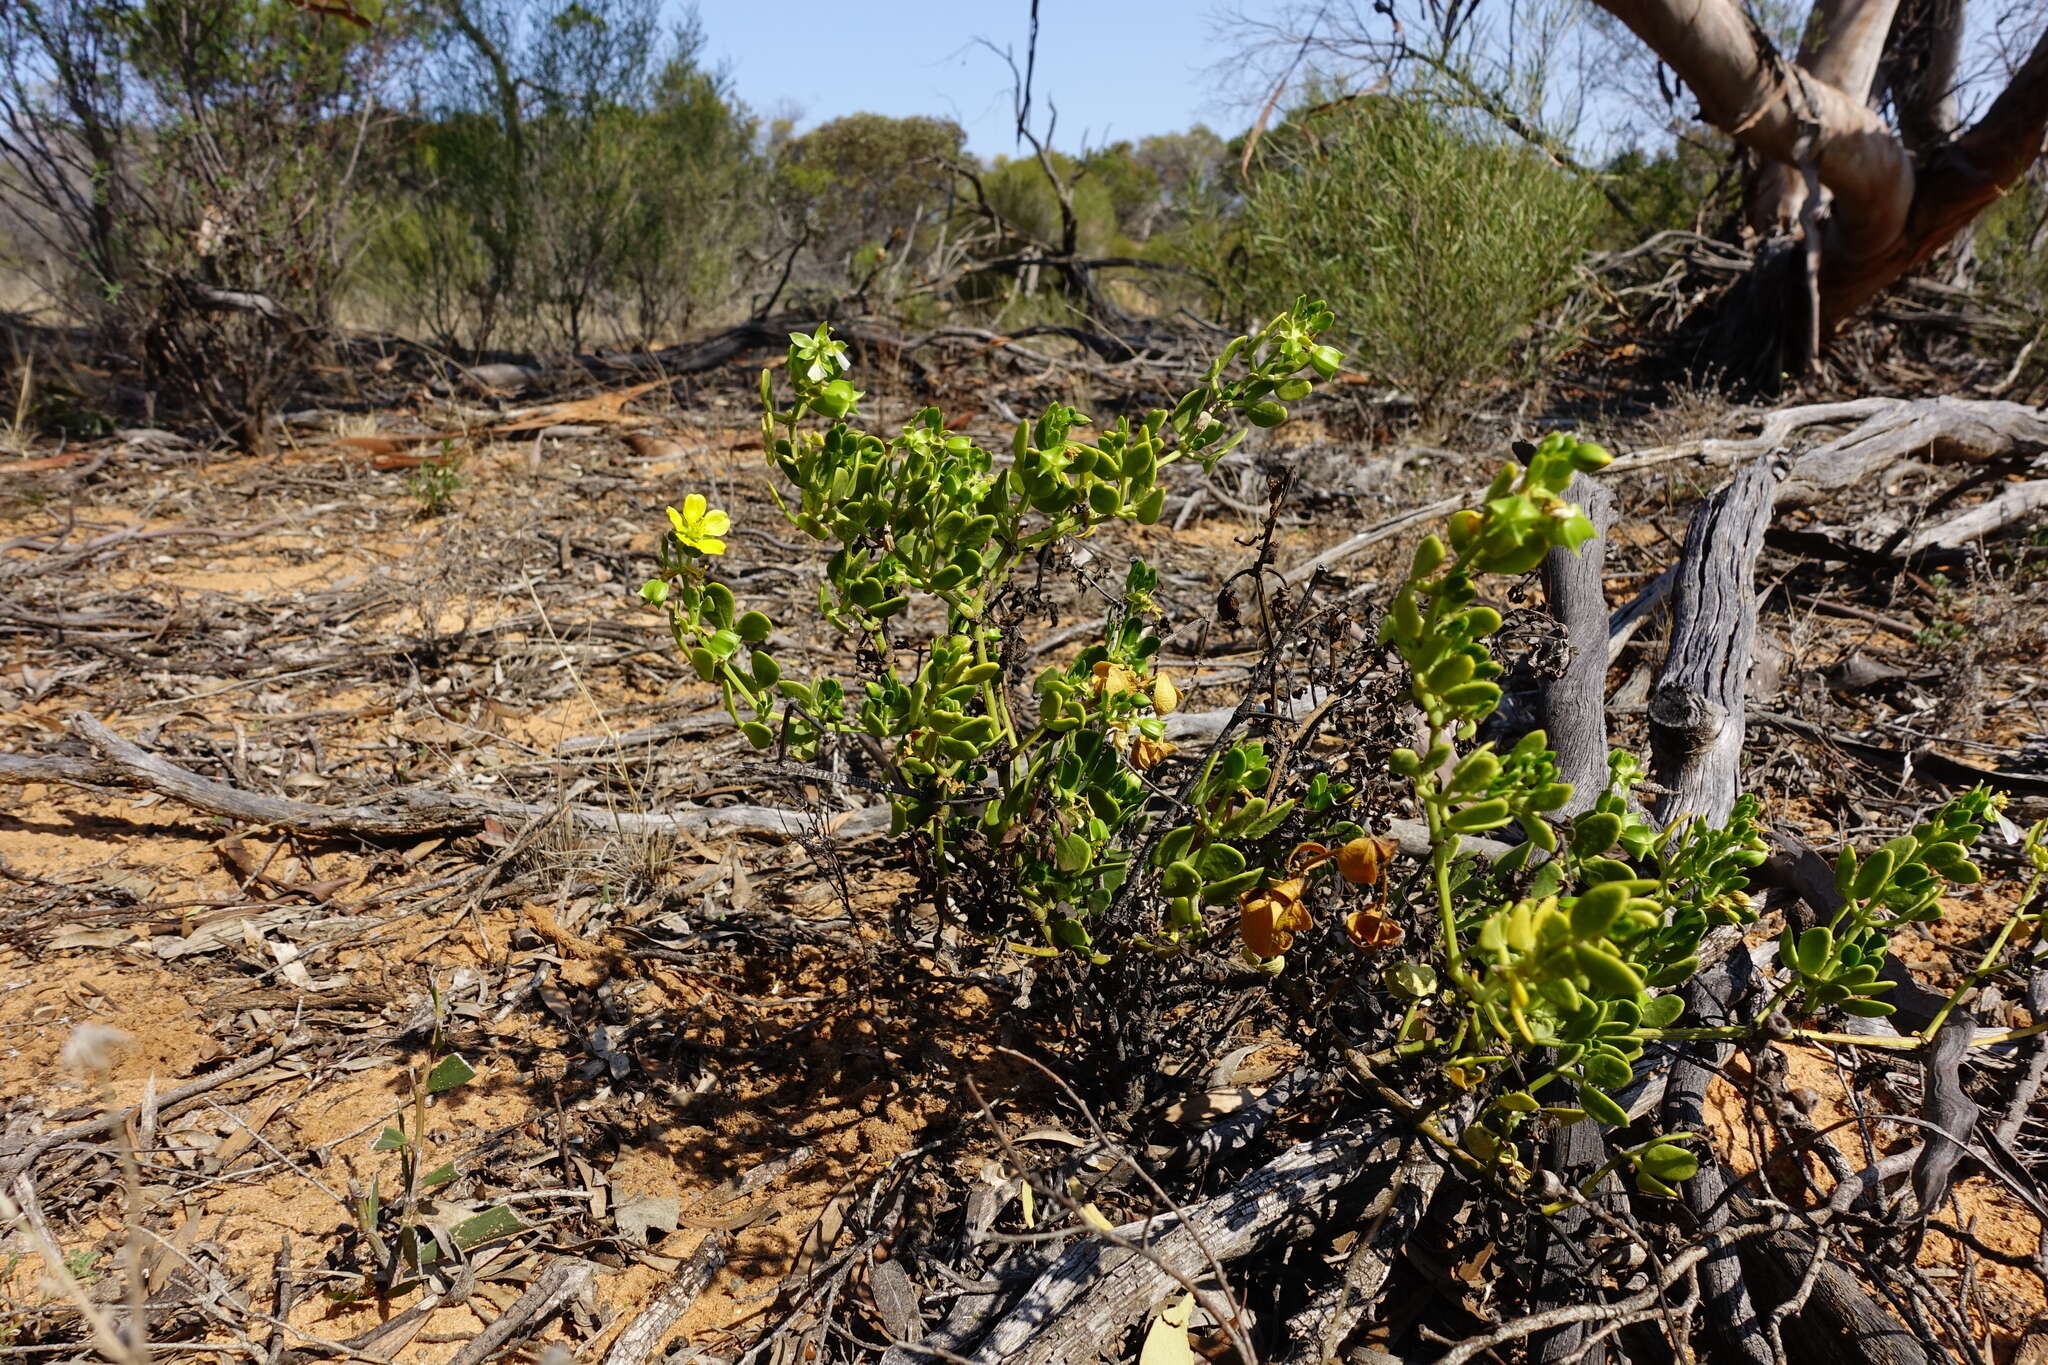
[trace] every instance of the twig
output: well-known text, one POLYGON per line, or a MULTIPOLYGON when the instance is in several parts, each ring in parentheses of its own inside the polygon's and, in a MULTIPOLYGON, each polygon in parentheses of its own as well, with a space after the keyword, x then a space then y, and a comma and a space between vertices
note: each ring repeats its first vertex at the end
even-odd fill
POLYGON ((595 1283, 595 1264, 581 1259, 566 1258, 552 1262, 511 1306, 451 1358, 447 1365, 480 1365, 520 1333, 535 1330, 574 1299, 589 1294, 595 1283))
POLYGON ((696 1249, 632 1321, 620 1333, 605 1356, 602 1365, 641 1365, 657 1348, 724 1264, 729 1248, 727 1235, 714 1231, 703 1238, 696 1249))

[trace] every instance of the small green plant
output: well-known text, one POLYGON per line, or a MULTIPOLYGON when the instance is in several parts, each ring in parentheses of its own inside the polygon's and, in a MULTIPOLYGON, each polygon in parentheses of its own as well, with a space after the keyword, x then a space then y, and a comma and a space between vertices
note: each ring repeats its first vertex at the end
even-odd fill
MULTIPOLYGON (((1937 913, 1940 886, 1977 880, 1967 852, 1998 804, 1988 792, 1966 794, 1865 861, 1843 852, 1844 910, 1833 925, 1785 941, 1783 986, 1751 1022, 1721 1029, 1684 1028, 1681 987, 1696 974, 1708 930, 1754 920, 1748 877, 1766 857, 1759 801, 1744 796, 1722 826, 1687 817, 1658 828, 1631 798, 1642 771, 1628 753, 1610 755, 1608 787, 1576 814, 1541 730, 1501 751, 1475 737, 1502 697, 1490 641, 1503 624, 1482 586, 1527 573, 1552 551, 1574 552, 1595 530, 1564 490, 1611 460, 1599 445, 1552 433, 1416 549, 1380 623, 1380 641, 1404 668, 1422 739, 1386 761, 1429 833, 1425 865, 1391 892, 1394 845, 1367 832, 1358 787, 1241 738, 1178 762, 1164 732, 1180 689, 1157 665, 1156 571, 1134 561, 1097 640, 1024 683, 1013 642, 1021 611, 1012 576, 1107 522, 1156 523, 1164 506, 1160 470, 1183 458, 1210 465, 1252 426, 1275 426, 1342 358, 1323 341, 1328 309, 1303 299, 1255 335, 1239 338, 1175 406, 1100 429, 1063 404, 1015 427, 1007 467, 928 408, 893 438, 863 430, 843 348, 825 328, 791 337, 787 407, 762 375, 763 435, 783 516, 830 550, 818 611, 863 662, 860 677, 787 677, 768 646, 775 625, 713 576, 731 519, 698 494, 669 510, 659 569, 641 595, 667 613, 676 644, 754 746, 810 763, 844 740, 881 759, 895 831, 908 841, 925 890, 942 908, 979 886, 976 931, 1018 952, 1101 965, 1118 953, 1191 954, 1233 941, 1241 965, 1279 977, 1322 907, 1340 906, 1343 936, 1319 935, 1309 951, 1378 954, 1414 940, 1376 979, 1406 1011, 1391 1044, 1354 1065, 1422 1064, 1443 1097, 1470 1094, 1473 1118, 1448 1145, 1477 1173, 1522 1186, 1532 1119, 1627 1125, 1620 1099, 1648 1041, 1751 1035, 1775 1015, 1888 1014, 1879 968, 1891 930, 1937 913), (1467 839, 1504 830, 1521 842, 1489 859, 1467 839)), ((1625 1170, 1644 1194, 1667 1195, 1699 1165, 1681 1132, 1620 1146, 1604 1171, 1625 1170)))
MULTIPOLYGON (((412 1088, 410 1127, 402 1114, 382 1130, 369 1149, 375 1153, 396 1153, 399 1161, 398 1190, 388 1198, 382 1193, 380 1174, 373 1174, 367 1190, 356 1199, 356 1226, 375 1261, 367 1276, 373 1289, 389 1293, 484 1243, 520 1232, 525 1226, 511 1208, 500 1204, 477 1211, 467 1208, 436 1209, 433 1194, 458 1179, 460 1173, 452 1161, 430 1166, 427 1145, 427 1113, 431 1097, 446 1094, 472 1081, 478 1073, 457 1053, 443 1056, 412 1088)), ((355 1298, 353 1290, 336 1297, 355 1298)))
POLYGON ((419 505, 421 516, 425 518, 439 517, 451 507, 455 495, 463 485, 462 473, 463 455, 451 441, 443 439, 438 456, 428 458, 405 476, 404 484, 407 492, 419 505))

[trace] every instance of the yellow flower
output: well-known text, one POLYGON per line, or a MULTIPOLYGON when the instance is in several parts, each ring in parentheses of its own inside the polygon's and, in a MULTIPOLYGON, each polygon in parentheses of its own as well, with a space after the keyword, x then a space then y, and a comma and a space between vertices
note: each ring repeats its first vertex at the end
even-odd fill
POLYGON ((1180 696, 1179 690, 1166 674, 1161 673, 1155 676, 1152 687, 1153 708, 1156 714, 1163 716, 1173 713, 1178 707, 1180 696))
POLYGON ((1139 684, 1138 676, 1128 665, 1107 661, 1099 661, 1093 665, 1092 674, 1094 693, 1097 698, 1104 699, 1137 692, 1139 684))
POLYGON ((678 541, 687 549, 706 555, 719 555, 725 552, 725 542, 720 538, 730 527, 730 519, 726 511, 709 509, 704 495, 692 493, 686 497, 681 512, 672 507, 665 509, 678 541))

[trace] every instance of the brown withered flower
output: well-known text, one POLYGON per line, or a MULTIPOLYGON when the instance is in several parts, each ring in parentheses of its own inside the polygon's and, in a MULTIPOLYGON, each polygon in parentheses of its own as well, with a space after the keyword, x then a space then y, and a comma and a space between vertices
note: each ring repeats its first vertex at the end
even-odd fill
POLYGON ((1395 921, 1373 910, 1357 910, 1346 915, 1344 922, 1347 935, 1355 947, 1366 953, 1376 953, 1395 947, 1403 940, 1403 930, 1395 921))
POLYGON ((1384 880, 1388 864, 1398 849, 1392 841, 1381 837, 1366 835, 1350 840, 1337 852, 1338 871, 1351 884, 1360 886, 1377 885, 1384 880))
POLYGON ((1154 739, 1139 733, 1133 740, 1129 753, 1129 760, 1133 768, 1141 772, 1149 770, 1157 766, 1177 751, 1178 746, 1160 739, 1154 739))
POLYGON ((1261 958, 1277 957, 1289 950, 1294 932, 1313 928, 1313 921, 1302 899, 1307 880, 1302 877, 1290 877, 1240 895, 1240 934, 1244 944, 1261 958))

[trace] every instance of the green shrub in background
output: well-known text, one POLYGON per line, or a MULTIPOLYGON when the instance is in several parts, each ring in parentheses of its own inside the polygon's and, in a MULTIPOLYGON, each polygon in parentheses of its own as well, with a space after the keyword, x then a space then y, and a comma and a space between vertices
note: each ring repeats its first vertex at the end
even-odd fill
POLYGON ((766 181, 772 216, 764 244, 775 257, 792 250, 800 256, 795 282, 798 294, 815 288, 831 296, 851 287, 877 306, 897 303, 908 286, 945 268, 949 221, 961 198, 954 165, 967 159, 964 130, 949 120, 918 116, 900 118, 865 112, 834 119, 800 135, 771 139, 772 177, 766 181))
POLYGON ((1366 96, 1324 106, 1263 140, 1245 196, 1242 226, 1246 307, 1264 310, 1270 281, 1289 280, 1324 297, 1345 324, 1345 341, 1361 369, 1409 391, 1424 408, 1441 408, 1461 383, 1500 377, 1513 368, 1517 347, 1546 309, 1562 298, 1600 216, 1597 190, 1553 166, 1525 147, 1469 135, 1417 100, 1366 96))
POLYGON ((1979 263, 1978 278, 1984 286, 2018 304, 2029 305, 2037 317, 2048 313, 2048 168, 2038 165, 2006 195, 1984 213, 1975 225, 1973 244, 1979 263))
POLYGON ((198 419, 259 449, 272 440, 271 417, 322 356, 346 265, 357 250, 362 144, 376 116, 376 92, 409 31, 403 22, 310 25, 303 9, 280 0, 9 0, 0 14, 0 224, 37 242, 54 264, 52 294, 66 311, 139 361, 152 396, 151 420, 198 419))
POLYGON ((726 79, 701 61, 704 34, 693 18, 664 30, 657 0, 439 0, 432 56, 422 69, 422 111, 389 167, 390 189, 375 240, 357 272, 362 284, 401 325, 422 325, 444 344, 555 343, 578 349, 592 342, 675 337, 729 297, 759 209, 754 119, 732 96, 726 79))

